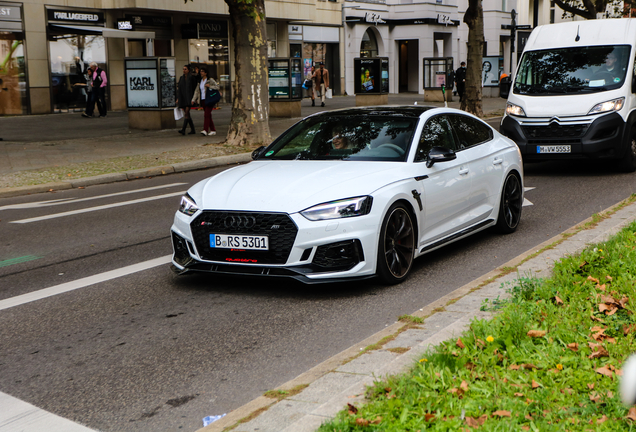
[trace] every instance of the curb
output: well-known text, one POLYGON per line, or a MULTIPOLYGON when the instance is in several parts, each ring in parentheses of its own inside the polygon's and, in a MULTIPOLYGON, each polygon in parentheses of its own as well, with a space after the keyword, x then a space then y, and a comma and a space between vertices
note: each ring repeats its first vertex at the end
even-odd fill
POLYGON ((543 277, 548 277, 556 261, 566 255, 578 253, 590 244, 602 242, 636 219, 636 203, 627 204, 625 199, 598 214, 612 213, 592 228, 585 228, 586 224, 594 221, 593 216, 587 219, 506 262, 496 269, 470 282, 411 314, 424 320, 423 328, 403 331, 405 323, 397 322, 317 365, 293 379, 279 386, 275 390, 289 391, 300 385, 307 386, 302 392, 279 401, 261 396, 234 410, 208 426, 201 428, 196 432, 222 432, 230 429, 239 432, 256 431, 267 432, 276 431, 313 432, 325 421, 333 417, 349 403, 362 403, 366 386, 385 376, 403 372, 416 361, 416 356, 424 353, 428 348, 457 335, 467 328, 473 318, 488 319, 492 314, 479 311, 482 301, 486 299, 505 298, 508 294, 500 287, 525 275, 539 274, 543 277), (360 355, 366 347, 381 342, 385 337, 397 335, 395 339, 386 343, 381 348, 367 351, 360 355), (409 349, 404 353, 390 356, 389 346, 409 349), (334 381, 351 381, 334 390, 334 381), (517 268, 515 273, 506 273, 505 268, 517 268))
POLYGON ((62 190, 70 189, 137 179, 205 169, 220 166, 234 164, 242 164, 251 161, 251 153, 242 153, 235 155, 221 156, 213 158, 177 163, 170 165, 138 169, 124 172, 107 174, 65 181, 36 185, 0 189, 0 198, 5 198, 62 190))

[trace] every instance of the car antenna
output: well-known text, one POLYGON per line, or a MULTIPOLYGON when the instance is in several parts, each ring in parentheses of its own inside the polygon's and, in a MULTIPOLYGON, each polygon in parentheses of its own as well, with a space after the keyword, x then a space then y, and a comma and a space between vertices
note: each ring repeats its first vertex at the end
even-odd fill
POLYGON ((577 26, 577 34, 575 38, 576 43, 577 42, 581 39, 580 38, 579 34, 580 26, 581 25, 577 26))

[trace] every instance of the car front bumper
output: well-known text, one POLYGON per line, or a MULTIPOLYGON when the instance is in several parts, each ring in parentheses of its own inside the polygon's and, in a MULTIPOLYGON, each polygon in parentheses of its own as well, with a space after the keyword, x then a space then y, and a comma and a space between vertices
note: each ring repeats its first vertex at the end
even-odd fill
MULTIPOLYGON (((226 234, 212 216, 207 218, 202 211, 191 217, 177 211, 171 231, 173 250, 173 269, 176 273, 201 272, 245 276, 286 277, 306 283, 318 283, 374 277, 377 252, 377 238, 380 222, 373 214, 357 217, 320 221, 310 221, 299 214, 275 214, 276 218, 272 219, 272 215, 253 212, 217 212, 223 220, 230 215, 254 215, 257 220, 267 219, 264 223, 252 228, 254 235, 269 235, 270 253, 233 249, 210 250, 206 244, 209 234, 226 234), (267 231, 275 225, 269 225, 273 219, 278 228, 274 231, 267 231), (290 223, 284 223, 287 217, 290 223)), ((241 227, 234 230, 241 231, 241 227)))

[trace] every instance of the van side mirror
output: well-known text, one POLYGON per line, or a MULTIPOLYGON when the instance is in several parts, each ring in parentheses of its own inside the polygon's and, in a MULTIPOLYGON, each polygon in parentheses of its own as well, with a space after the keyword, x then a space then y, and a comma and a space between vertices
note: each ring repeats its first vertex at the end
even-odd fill
POLYGON ((510 91, 511 85, 511 79, 510 75, 505 77, 500 78, 499 89, 499 94, 501 98, 507 99, 510 91))
POLYGON ((266 147, 264 146, 260 146, 251 153, 251 156, 252 160, 256 160, 262 153, 266 147))
POLYGON ((632 78, 631 88, 631 92, 634 93, 636 93, 636 76, 635 74, 632 78))
POLYGON ((426 159, 426 167, 431 168, 435 163, 448 161, 456 159, 457 156, 453 150, 443 147, 433 147, 429 152, 426 159))

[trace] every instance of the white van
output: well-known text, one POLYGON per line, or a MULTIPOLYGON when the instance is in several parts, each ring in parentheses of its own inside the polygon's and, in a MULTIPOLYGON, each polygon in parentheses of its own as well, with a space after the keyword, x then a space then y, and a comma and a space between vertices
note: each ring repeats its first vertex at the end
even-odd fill
POLYGON ((572 158, 613 158, 621 170, 632 172, 636 170, 636 83, 634 66, 636 50, 636 19, 601 19, 603 20, 580 21, 540 26, 534 29, 528 40, 509 91, 506 111, 499 130, 517 143, 525 161, 572 158))

